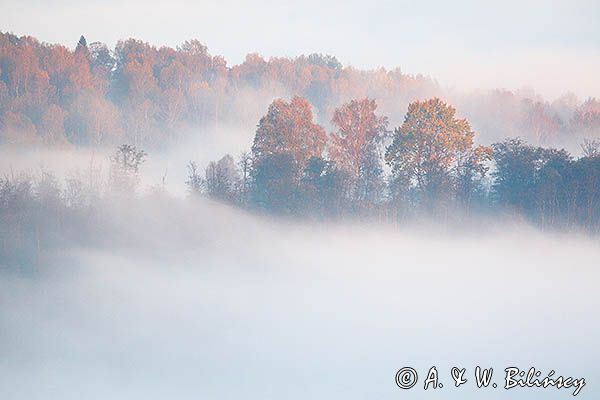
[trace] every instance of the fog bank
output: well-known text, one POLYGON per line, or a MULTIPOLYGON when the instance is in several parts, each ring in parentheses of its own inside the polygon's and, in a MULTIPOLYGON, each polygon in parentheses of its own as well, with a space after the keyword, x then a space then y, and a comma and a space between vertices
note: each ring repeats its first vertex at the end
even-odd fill
POLYGON ((494 367, 500 385, 505 366, 537 367, 545 373, 552 369, 565 376, 584 377, 589 382, 579 397, 592 398, 599 393, 592 383, 599 370, 595 364, 600 355, 600 333, 597 259, 600 255, 598 240, 576 235, 546 234, 524 226, 492 227, 486 232, 447 234, 412 225, 398 230, 374 226, 331 224, 295 224, 258 217, 206 201, 196 204, 154 201, 134 210, 115 210, 113 230, 106 245, 52 251, 33 275, 4 274, 0 280, 0 397, 10 399, 153 399, 242 398, 332 399, 394 398, 408 395, 412 398, 528 398, 553 399, 571 397, 569 389, 487 389, 451 388, 449 367, 494 367), (421 380, 430 366, 437 365, 447 389, 423 392, 421 384, 406 393, 395 387, 394 373, 403 366, 417 367, 421 380))

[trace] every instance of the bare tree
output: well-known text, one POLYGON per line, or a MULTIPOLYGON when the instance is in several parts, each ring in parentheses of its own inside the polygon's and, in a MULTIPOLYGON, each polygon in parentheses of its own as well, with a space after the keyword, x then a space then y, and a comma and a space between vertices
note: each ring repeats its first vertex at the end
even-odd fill
POLYGON ((134 194, 139 180, 139 169, 145 160, 147 154, 143 150, 139 150, 133 145, 123 143, 111 157, 111 163, 110 176, 112 189, 117 193, 122 194, 134 194))
POLYGON ((196 163, 192 161, 190 161, 187 166, 188 172, 188 176, 186 182, 188 190, 191 195, 197 195, 202 194, 205 188, 206 184, 196 163))
POLYGON ((592 158, 599 157, 600 155, 600 140, 594 139, 590 140, 588 139, 584 139, 584 143, 581 146, 583 152, 583 156, 585 157, 592 158))

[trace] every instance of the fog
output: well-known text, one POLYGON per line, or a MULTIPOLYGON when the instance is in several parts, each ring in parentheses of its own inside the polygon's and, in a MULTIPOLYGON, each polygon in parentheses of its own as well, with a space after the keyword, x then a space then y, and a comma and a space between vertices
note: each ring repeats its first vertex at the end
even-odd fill
MULTIPOLYGON (((169 193, 183 198, 186 194, 185 180, 188 172, 186 166, 188 162, 195 161, 203 170, 209 162, 219 159, 225 154, 231 154, 236 157, 250 149, 252 141, 252 126, 222 124, 218 126, 212 126, 202 129, 181 131, 181 138, 176 142, 166 146, 160 151, 151 151, 145 161, 140 175, 141 183, 140 192, 145 193, 157 187, 165 188, 169 193)), ((0 177, 5 176, 25 175, 36 178, 43 172, 51 173, 61 180, 75 178, 86 182, 90 175, 105 185, 110 167, 110 158, 117 147, 102 146, 83 148, 40 146, 0 146, 0 177)))
POLYGON ((436 398, 524 398, 554 399, 571 397, 572 389, 474 389, 473 369, 477 365, 494 368, 500 388, 506 366, 536 367, 546 374, 553 368, 559 375, 587 378, 580 397, 595 398, 599 393, 595 381, 600 350, 599 293, 597 289, 599 249, 597 238, 574 234, 544 233, 518 222, 493 223, 455 231, 418 223, 400 227, 353 223, 311 223, 267 218, 204 200, 194 202, 166 195, 145 197, 134 206, 114 205, 105 211, 109 221, 100 241, 86 246, 67 246, 49 251, 34 272, 24 274, 4 272, 0 280, 0 399, 238 399, 295 399, 436 398), (406 393, 394 384, 394 373, 403 366, 416 367, 421 383, 406 393), (429 367, 436 365, 445 389, 422 391, 422 384, 429 367), (469 383, 456 390, 448 372, 453 365, 467 368, 469 383))
MULTIPOLYGON (((430 219, 423 218, 427 192, 410 181, 390 180, 392 166, 362 163, 372 148, 362 143, 359 172, 369 168, 376 176, 365 191, 377 195, 360 197, 359 186, 335 169, 336 158, 318 146, 322 170, 288 168, 273 157, 262 183, 268 195, 250 201, 253 176, 225 175, 221 198, 207 190, 206 167, 211 161, 224 160, 215 178, 239 168, 240 153, 250 150, 260 120, 276 98, 306 97, 312 104, 311 118, 286 117, 305 127, 307 121, 319 123, 329 135, 341 130, 332 120, 336 109, 367 96, 377 101, 376 115, 389 118, 389 133, 404 122, 409 103, 438 96, 471 124, 477 144, 488 145, 517 135, 535 146, 564 148, 579 158, 583 139, 600 139, 597 97, 600 93, 599 5, 587 0, 554 2, 551 7, 536 1, 470 2, 322 2, 226 1, 215 4, 188 1, 56 2, 2 0, 1 30, 38 38, 19 38, 4 34, 0 101, 0 400, 306 399, 566 399, 575 389, 504 388, 504 368, 512 367, 586 380, 578 398, 599 399, 600 318, 598 209, 598 154, 587 154, 582 162, 564 156, 545 170, 551 156, 534 149, 506 164, 515 190, 501 206, 491 194, 496 165, 470 147, 451 174, 438 186, 464 186, 471 209, 458 209, 458 190, 436 193, 430 219), (133 158, 147 151, 147 159, 132 166, 114 160, 112 181, 110 155, 123 143, 133 144, 133 158), (420 376, 416 386, 406 391, 396 386, 395 373, 403 367, 414 367, 420 376), (496 387, 476 389, 474 367, 493 368, 496 387), (443 388, 422 390, 431 366, 437 367, 443 388), (456 389, 449 373, 452 367, 466 368, 468 383, 456 389), (117 42, 132 37, 144 41, 123 49, 114 49, 117 42), (192 52, 176 48, 190 38, 199 38, 192 52), (190 179, 187 164, 197 162, 197 182, 190 179), (356 204, 344 201, 352 189, 356 204), (469 173, 456 173, 469 163, 469 173)), ((515 145, 515 154, 530 148, 515 145)))

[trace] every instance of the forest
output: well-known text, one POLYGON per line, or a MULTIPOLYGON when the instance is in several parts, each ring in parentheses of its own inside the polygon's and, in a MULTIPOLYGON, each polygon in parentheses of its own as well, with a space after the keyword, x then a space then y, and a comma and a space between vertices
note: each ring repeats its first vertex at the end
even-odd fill
POLYGON ((569 93, 551 101, 544 99, 532 90, 481 90, 469 93, 441 86, 432 78, 404 73, 399 69, 362 70, 343 65, 332 55, 315 54, 293 58, 273 57, 268 59, 250 53, 240 65, 229 65, 223 57, 209 54, 207 46, 197 40, 186 41, 176 48, 153 46, 138 39, 120 40, 112 50, 100 42, 89 42, 82 35, 73 50, 59 44, 41 43, 32 37, 0 32, 0 143, 11 144, 15 143, 90 146, 129 143, 146 148, 159 148, 187 134, 225 134, 226 126, 254 126, 273 99, 300 96, 308 100, 314 108, 316 121, 329 130, 334 111, 348 101, 367 97, 376 100, 380 110, 394 126, 402 123, 409 103, 436 96, 455 106, 462 117, 467 118, 479 135, 479 142, 488 144, 509 137, 519 136, 537 146, 557 146, 576 151, 585 138, 600 136, 600 101, 593 98, 581 100, 569 93))
POLYGON ((152 198, 170 198, 163 183, 142 194, 139 182, 145 160, 188 134, 223 135, 229 122, 254 127, 252 146, 241 154, 227 154, 205 166, 187 159, 187 201, 206 198, 257 213, 312 220, 363 220, 398 225, 429 218, 442 224, 463 223, 490 216, 500 219, 521 218, 542 229, 582 230, 596 235, 600 230, 600 101, 593 98, 580 102, 570 94, 552 102, 503 90, 466 94, 451 93, 427 77, 406 75, 398 70, 362 71, 342 66, 335 57, 317 54, 289 59, 248 55, 244 63, 229 67, 222 57, 212 56, 199 41, 188 41, 176 49, 152 46, 136 39, 119 42, 114 50, 98 42, 88 44, 83 35, 73 51, 63 46, 40 43, 34 38, 0 33, 0 141, 4 147, 30 146, 80 148, 101 147, 113 149, 107 177, 92 169, 64 179, 44 169, 36 176, 12 172, 0 178, 0 256, 6 265, 35 265, 46 248, 106 239, 98 232, 110 232, 115 204, 138 205, 152 198), (575 157, 561 143, 577 143, 575 157))
MULTIPOLYGON (((584 141, 581 156, 576 159, 566 151, 530 145, 518 138, 505 139, 490 146, 476 145, 472 128, 466 119, 456 118, 456 109, 437 98, 410 103, 403 124, 391 129, 387 118, 378 114, 376 102, 371 99, 353 100, 336 109, 331 122, 336 128, 331 134, 315 122, 310 103, 300 96, 289 100, 275 99, 259 122, 251 149, 237 157, 228 154, 202 168, 192 160, 187 165, 188 201, 207 198, 260 213, 313 220, 369 220, 384 223, 403 224, 422 218, 431 218, 442 224, 467 223, 480 217, 525 218, 542 229, 582 229, 596 235, 600 229, 600 141, 584 141)), ((20 174, 7 175, 0 179, 1 256, 6 261, 20 265, 35 264, 41 247, 98 240, 98 232, 109 231, 114 218, 108 218, 115 206, 140 204, 158 198, 170 198, 164 186, 156 185, 141 198, 138 193, 140 170, 149 155, 133 144, 122 144, 114 151, 108 175, 105 179, 95 170, 86 171, 63 182, 44 169, 39 177, 20 174)))
POLYGON ((600 94, 600 0, 515 1, 431 0, 322 1, 236 0, 0 0, 0 400, 368 400, 565 400, 574 395, 573 380, 586 384, 576 398, 600 399, 600 94), (541 388, 529 383, 545 378, 564 383, 541 388))

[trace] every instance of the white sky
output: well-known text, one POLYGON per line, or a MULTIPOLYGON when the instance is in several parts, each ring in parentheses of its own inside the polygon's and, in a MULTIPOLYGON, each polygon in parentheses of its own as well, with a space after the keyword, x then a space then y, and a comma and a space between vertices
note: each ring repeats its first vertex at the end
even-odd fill
POLYGON ((196 38, 207 45, 212 54, 222 54, 230 64, 241 62, 247 53, 258 52, 266 56, 295 56, 303 53, 320 52, 336 55, 344 64, 364 68, 400 66, 404 72, 430 75, 444 85, 464 89, 503 87, 514 90, 528 85, 551 99, 571 90, 581 98, 600 95, 600 1, 537 1, 533 0, 475 1, 462 0, 440 1, 314 1, 279 1, 261 0, 249 1, 119 0, 78 2, 71 0, 46 1, 38 0, 1 0, 0 30, 32 35, 41 40, 74 46, 82 33, 90 41, 102 41, 112 46, 118 39, 134 37, 159 45, 176 45, 187 39, 196 38))

